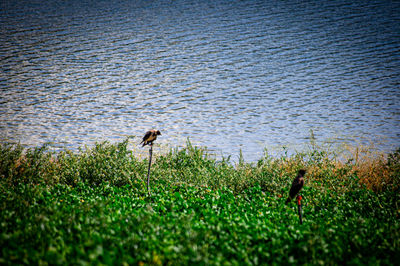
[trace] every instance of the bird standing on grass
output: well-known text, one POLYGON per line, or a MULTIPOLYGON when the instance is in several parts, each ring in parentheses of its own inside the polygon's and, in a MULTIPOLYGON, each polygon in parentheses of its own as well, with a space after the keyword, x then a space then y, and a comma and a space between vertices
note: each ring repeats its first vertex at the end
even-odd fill
POLYGON ((287 200, 286 199, 286 204, 288 204, 297 194, 302 188, 304 185, 304 176, 306 172, 304 169, 302 169, 298 171, 298 175, 297 176, 294 180, 291 187, 289 192, 289 196, 287 200))
POLYGON ((142 148, 143 147, 146 145, 152 145, 154 140, 156 140, 158 135, 162 135, 161 134, 159 130, 152 129, 152 130, 147 131, 144 137, 143 138, 142 142, 140 144, 144 143, 143 144, 142 148))

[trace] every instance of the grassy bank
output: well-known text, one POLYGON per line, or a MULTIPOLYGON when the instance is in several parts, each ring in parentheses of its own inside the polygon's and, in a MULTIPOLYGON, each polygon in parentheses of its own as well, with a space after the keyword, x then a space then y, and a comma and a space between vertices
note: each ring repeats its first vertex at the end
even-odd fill
POLYGON ((25 150, 17 145, 2 145, 0 149, 0 230, 0 264, 157 264, 274 264, 398 264, 400 259, 400 150, 387 155, 375 155, 363 149, 356 149, 344 160, 337 160, 337 155, 313 146, 306 152, 274 158, 267 155, 251 165, 240 160, 235 165, 227 160, 216 160, 203 149, 192 146, 157 156, 152 166, 151 179, 152 196, 148 198, 146 188, 147 161, 140 158, 128 149, 128 141, 116 144, 103 143, 76 153, 67 152, 51 153, 44 147, 25 150), (299 226, 295 203, 288 205, 283 204, 292 180, 299 168, 307 168, 306 183, 302 192, 303 198, 304 224, 299 226))

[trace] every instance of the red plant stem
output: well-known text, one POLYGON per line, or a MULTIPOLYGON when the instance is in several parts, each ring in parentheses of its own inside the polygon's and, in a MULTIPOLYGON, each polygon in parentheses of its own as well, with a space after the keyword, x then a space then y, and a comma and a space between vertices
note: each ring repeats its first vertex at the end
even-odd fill
POLYGON ((303 223, 302 218, 302 207, 301 203, 302 197, 301 195, 297 195, 296 200, 297 198, 298 212, 300 224, 302 224, 303 223))

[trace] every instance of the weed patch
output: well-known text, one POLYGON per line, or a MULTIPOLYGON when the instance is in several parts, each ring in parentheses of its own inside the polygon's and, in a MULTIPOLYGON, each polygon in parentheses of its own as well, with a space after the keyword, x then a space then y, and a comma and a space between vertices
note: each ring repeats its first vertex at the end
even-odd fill
POLYGON ((66 151, 52 154, 45 146, 26 150, 19 146, 3 144, 0 148, 0 260, 1 264, 155 264, 208 264, 212 265, 229 264, 243 265, 274 264, 376 264, 397 265, 400 261, 400 200, 399 196, 400 150, 384 156, 373 156, 365 152, 341 161, 330 153, 314 147, 306 152, 274 158, 266 155, 255 163, 232 163, 226 158, 218 161, 201 148, 192 146, 189 141, 186 148, 157 156, 152 167, 152 193, 150 198, 146 190, 147 159, 141 159, 128 149, 128 140, 118 144, 98 143, 92 148, 85 148, 76 153, 66 151), (307 168, 306 181, 303 191, 303 224, 299 226, 295 203, 284 205, 291 182, 300 168, 307 168))

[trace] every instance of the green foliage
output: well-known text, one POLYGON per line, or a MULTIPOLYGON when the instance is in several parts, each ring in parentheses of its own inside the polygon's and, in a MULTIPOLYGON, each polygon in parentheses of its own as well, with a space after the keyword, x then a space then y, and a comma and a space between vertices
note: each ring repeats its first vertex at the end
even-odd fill
POLYGON ((400 149, 399 147, 396 151, 390 154, 389 154, 388 158, 387 165, 391 171, 392 175, 391 181, 392 189, 395 190, 400 193, 400 149))
POLYGON ((86 148, 86 150, 76 154, 68 151, 66 152, 61 152, 57 158, 58 172, 58 176, 61 182, 70 185, 74 185, 79 182, 83 182, 93 185, 98 185, 104 182, 110 182, 112 185, 121 186, 128 184, 132 184, 133 180, 141 178, 141 174, 145 172, 145 166, 144 162, 139 162, 127 148, 128 140, 124 141, 124 142, 114 145, 107 143, 96 144, 92 149, 86 148), (134 173, 133 177, 131 173, 134 173))
POLYGON ((158 156, 152 166, 152 196, 148 198, 145 184, 147 161, 138 159, 128 148, 128 140, 117 144, 101 143, 76 153, 65 151, 57 154, 47 151, 46 147, 25 150, 20 146, 4 145, 0 147, 0 247, 0 264, 12 265, 17 264, 167 264, 177 265, 186 264, 218 265, 223 264, 246 265, 269 264, 374 264, 395 265, 400 262, 400 215, 398 186, 400 158, 398 151, 388 156, 387 166, 391 177, 381 191, 372 191, 365 186, 349 164, 339 165, 325 152, 314 148, 307 152, 273 158, 266 155, 255 164, 249 164, 241 160, 236 166, 227 159, 216 161, 204 149, 192 146, 189 141, 186 148, 158 156), (303 190, 303 225, 299 225, 295 203, 284 205, 293 176, 299 168, 307 168, 306 184, 303 190))

